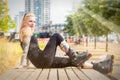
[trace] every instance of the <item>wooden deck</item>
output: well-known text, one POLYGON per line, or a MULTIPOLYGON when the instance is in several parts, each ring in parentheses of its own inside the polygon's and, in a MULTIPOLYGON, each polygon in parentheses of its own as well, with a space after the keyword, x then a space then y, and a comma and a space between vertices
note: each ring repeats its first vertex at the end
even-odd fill
POLYGON ((82 69, 74 67, 68 67, 66 68, 60 68, 44 69, 37 69, 33 68, 25 69, 13 69, 6 73, 1 75, 0 78, 0 80, 111 80, 111 79, 100 73, 92 69, 82 69))
MULTIPOLYGON (((9 71, 1 75, 0 76, 0 80, 120 80, 120 65, 118 64, 114 64, 113 71, 113 73, 108 75, 105 75, 93 69, 82 69, 77 67, 73 67, 57 68, 42 69, 38 69, 32 66, 32 67, 24 69, 12 69, 9 71)), ((62 56, 65 54, 60 54, 63 53, 59 51, 57 53, 61 53, 59 54, 55 55, 57 56, 62 56)))

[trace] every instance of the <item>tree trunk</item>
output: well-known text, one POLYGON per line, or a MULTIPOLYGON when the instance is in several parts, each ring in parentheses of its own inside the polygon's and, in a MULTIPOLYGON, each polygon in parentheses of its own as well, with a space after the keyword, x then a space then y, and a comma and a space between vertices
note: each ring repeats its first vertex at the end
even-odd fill
POLYGON ((108 35, 106 35, 106 52, 108 52, 108 35))
POLYGON ((94 49, 96 49, 96 37, 95 35, 94 42, 94 49))
POLYGON ((86 47, 88 47, 88 35, 86 38, 86 47))

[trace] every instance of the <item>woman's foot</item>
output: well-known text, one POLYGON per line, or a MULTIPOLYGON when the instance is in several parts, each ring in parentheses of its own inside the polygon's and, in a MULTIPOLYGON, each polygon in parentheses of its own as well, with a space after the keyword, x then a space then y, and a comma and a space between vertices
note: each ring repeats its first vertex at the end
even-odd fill
POLYGON ((109 54, 107 55, 106 55, 105 59, 99 62, 92 62, 93 66, 93 70, 94 69, 102 73, 107 74, 111 72, 112 72, 113 68, 113 64, 114 56, 109 54))

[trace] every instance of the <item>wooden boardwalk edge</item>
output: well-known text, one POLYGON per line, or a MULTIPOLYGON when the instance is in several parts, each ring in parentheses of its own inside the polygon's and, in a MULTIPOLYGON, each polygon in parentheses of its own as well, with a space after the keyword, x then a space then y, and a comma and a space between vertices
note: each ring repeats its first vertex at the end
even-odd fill
POLYGON ((26 69, 13 69, 1 75, 0 76, 0 80, 111 80, 111 79, 103 74, 102 74, 99 72, 95 70, 91 69, 84 69, 73 67, 68 67, 64 68, 57 68, 41 69, 32 68, 26 69))

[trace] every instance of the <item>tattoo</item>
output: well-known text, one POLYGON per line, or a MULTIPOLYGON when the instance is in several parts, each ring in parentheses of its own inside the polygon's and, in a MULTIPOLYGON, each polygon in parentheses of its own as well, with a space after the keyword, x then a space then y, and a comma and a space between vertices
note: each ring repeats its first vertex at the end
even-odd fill
POLYGON ((29 46, 31 38, 31 31, 28 29, 24 29, 22 33, 22 37, 23 47, 23 53, 26 57, 29 49, 29 46))
POLYGON ((28 52, 30 41, 31 36, 23 35, 23 53, 26 57, 28 52))

